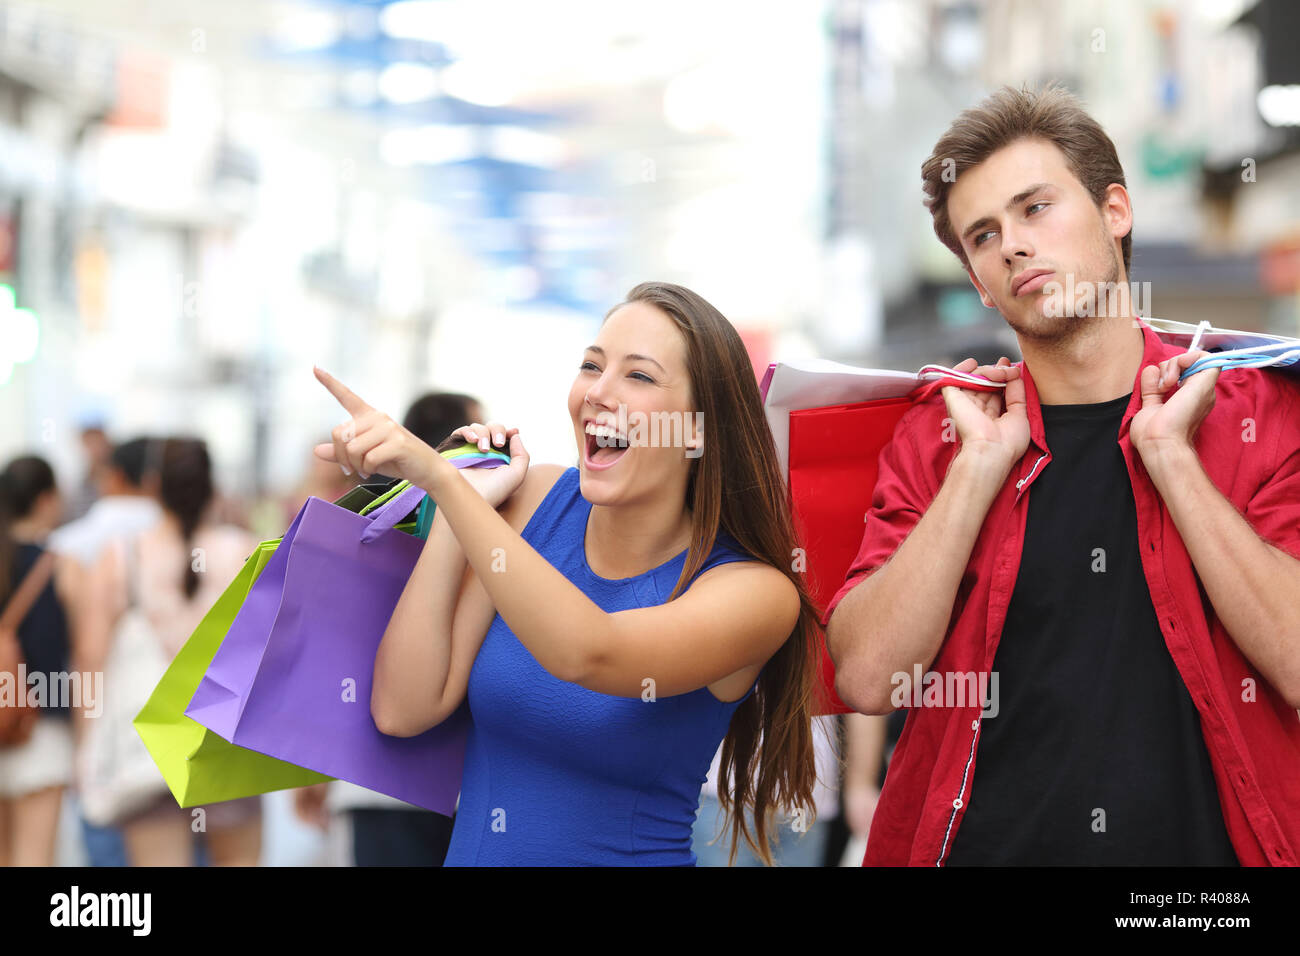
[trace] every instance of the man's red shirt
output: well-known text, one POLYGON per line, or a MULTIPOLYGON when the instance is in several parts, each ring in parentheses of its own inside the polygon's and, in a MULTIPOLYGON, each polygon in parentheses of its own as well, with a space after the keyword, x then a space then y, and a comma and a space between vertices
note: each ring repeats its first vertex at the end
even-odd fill
MULTIPOLYGON (((1141 405, 1140 368, 1118 436, 1134 493, 1143 570, 1166 645, 1198 711, 1228 834, 1242 865, 1297 865, 1300 859, 1300 716, 1246 659, 1218 619, 1170 515, 1129 438, 1130 421, 1141 405)), ((1194 447, 1211 481, 1265 541, 1300 559, 1300 383, 1275 370, 1238 369, 1222 372, 1216 385, 1216 403, 1193 437, 1194 447)), ((911 707, 873 818, 864 865, 943 865, 956 839, 977 771, 981 707, 911 707)), ((957 592, 948 631, 930 670, 936 674, 990 672, 1020 566, 1031 486, 1052 460, 1045 440, 1038 393, 1022 361, 1031 443, 990 507, 957 592)), ((931 504, 958 449, 957 441, 944 441, 946 405, 937 392, 905 413, 879 460, 879 472, 860 550, 843 585, 827 607, 825 622, 844 595, 890 558, 931 504)), ((1142 322, 1144 341, 1143 368, 1182 353, 1142 322)))

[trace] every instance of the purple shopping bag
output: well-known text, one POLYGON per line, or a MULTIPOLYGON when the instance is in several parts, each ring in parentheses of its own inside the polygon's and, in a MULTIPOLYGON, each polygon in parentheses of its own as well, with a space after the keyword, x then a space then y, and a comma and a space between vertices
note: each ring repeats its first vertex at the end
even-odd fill
POLYGON ((186 710, 186 715, 233 744, 451 816, 460 787, 469 717, 465 706, 439 725, 416 737, 400 738, 380 734, 369 712, 374 658, 392 612, 421 552, 423 541, 392 528, 422 500, 424 491, 413 486, 365 517, 312 496, 301 509, 251 590, 186 710))

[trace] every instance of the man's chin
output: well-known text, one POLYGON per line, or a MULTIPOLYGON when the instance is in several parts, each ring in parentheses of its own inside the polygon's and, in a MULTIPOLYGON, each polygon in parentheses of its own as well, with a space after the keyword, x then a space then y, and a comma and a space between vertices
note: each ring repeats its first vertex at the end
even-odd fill
POLYGON ((1035 302, 1010 313, 1004 313, 1004 317, 1017 335, 1027 338, 1045 341, 1057 341, 1073 337, 1080 331, 1081 323, 1087 320, 1070 315, 1061 315, 1061 302, 1056 302, 1046 296, 1038 296, 1035 302))

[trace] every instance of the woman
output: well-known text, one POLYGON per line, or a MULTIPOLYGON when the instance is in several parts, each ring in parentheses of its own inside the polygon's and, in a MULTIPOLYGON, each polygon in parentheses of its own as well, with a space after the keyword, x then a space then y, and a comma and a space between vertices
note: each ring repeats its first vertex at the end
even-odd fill
POLYGON ((316 453, 348 470, 401 476, 426 490, 437 505, 434 527, 389 624, 376 658, 371 707, 378 728, 397 737, 421 734, 467 702, 474 717, 456 822, 446 864, 695 864, 689 845, 700 788, 718 743, 725 735, 719 791, 724 809, 753 808, 753 833, 743 812, 731 813, 733 843, 743 838, 770 864, 771 816, 792 809, 810 821, 814 772, 810 712, 817 641, 816 612, 792 567, 795 542, 782 479, 748 356, 731 324, 698 295, 675 285, 641 284, 609 314, 581 362, 567 403, 580 453, 580 467, 532 466, 517 429, 475 424, 459 428, 452 437, 509 448, 509 467, 461 472, 323 371, 316 374, 352 415, 316 453), (673 440, 647 442, 646 421, 661 423, 673 440))
MULTIPOLYGON (((63 791, 73 780, 73 738, 70 725, 69 700, 46 699, 25 741, 0 749, 0 866, 52 866, 63 791)), ((37 456, 16 457, 0 474, 0 612, 5 608, 44 552, 46 538, 61 519, 62 506, 51 465, 37 456)), ((45 688, 68 686, 54 678, 68 671, 69 643, 67 614, 53 577, 45 573, 45 583, 16 627, 16 637, 26 675, 45 674, 45 688)), ((26 694, 31 681, 21 686, 14 675, 14 690, 26 694)), ((14 635, 0 633, 0 640, 12 640, 14 635)))
MULTIPOLYGON (((0 749, 0 866, 53 866, 63 789, 73 781, 73 738, 68 701, 51 694, 44 702, 26 740, 0 749)), ((0 612, 13 599, 29 573, 43 574, 36 565, 44 553, 44 540, 60 521, 62 505, 53 470, 44 459, 29 455, 12 460, 0 475, 0 612)), ((0 640, 16 640, 27 675, 43 674, 47 689, 63 684, 54 678, 68 671, 69 639, 62 581, 44 573, 45 582, 16 629, 18 635, 0 635, 0 640)), ((14 689, 25 693, 32 683, 20 688, 14 674, 14 689)))
MULTIPOLYGON (((129 542, 119 541, 107 550, 92 574, 92 592, 100 596, 92 632, 97 646, 87 650, 87 659, 105 660, 111 635, 131 600, 137 599, 168 659, 174 657, 240 569, 256 543, 244 529, 209 521, 214 495, 210 458, 204 441, 187 438, 166 439, 162 449, 158 488, 164 518, 129 542)), ((214 865, 257 865, 261 846, 261 798, 253 797, 207 806, 198 817, 195 810, 179 808, 171 794, 163 790, 152 804, 120 820, 132 866, 188 866, 194 861, 196 833, 205 833, 208 855, 214 865)))

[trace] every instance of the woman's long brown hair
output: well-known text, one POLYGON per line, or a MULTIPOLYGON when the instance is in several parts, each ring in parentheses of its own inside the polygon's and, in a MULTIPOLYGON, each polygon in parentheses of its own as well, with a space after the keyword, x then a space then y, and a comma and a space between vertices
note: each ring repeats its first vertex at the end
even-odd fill
POLYGON ((784 480, 748 353, 734 327, 706 300, 684 287, 651 281, 631 289, 624 304, 640 301, 657 307, 673 320, 684 336, 694 409, 702 414, 706 440, 702 455, 692 461, 686 503, 692 514, 692 537, 683 571, 669 601, 681 594, 712 552, 719 529, 727 531, 752 557, 782 571, 798 589, 801 607, 794 630, 761 670, 756 692, 737 707, 722 746, 717 796, 730 821, 733 863, 742 837, 762 860, 771 866, 772 815, 779 811, 800 814, 810 825, 815 813, 812 796, 816 779, 812 718, 821 642, 818 612, 795 568, 798 547, 784 480), (754 833, 745 818, 752 811, 754 833))

